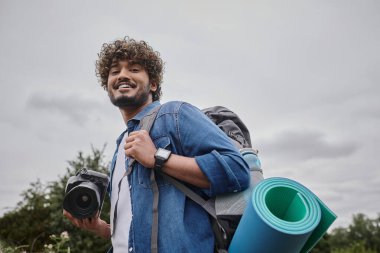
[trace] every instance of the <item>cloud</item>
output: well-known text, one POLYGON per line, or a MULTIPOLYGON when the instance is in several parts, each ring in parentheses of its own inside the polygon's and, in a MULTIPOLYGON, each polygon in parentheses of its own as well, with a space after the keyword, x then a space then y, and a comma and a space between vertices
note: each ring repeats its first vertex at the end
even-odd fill
POLYGON ((30 96, 26 103, 27 107, 33 110, 61 115, 69 119, 71 122, 80 126, 84 125, 89 118, 91 112, 95 110, 101 106, 100 103, 92 99, 84 98, 78 95, 55 95, 53 96, 39 93, 35 93, 30 96))
POLYGON ((100 147, 104 142, 114 144, 114 139, 125 126, 117 109, 111 105, 107 96, 97 83, 94 74, 94 61, 102 43, 126 35, 147 41, 154 49, 159 50, 166 64, 164 88, 164 100, 186 100, 202 108, 219 104, 226 106, 240 115, 251 131, 254 146, 259 149, 265 176, 283 176, 295 179, 309 187, 339 214, 339 221, 348 221, 351 214, 362 210, 369 214, 378 211, 379 177, 378 163, 379 93, 379 24, 378 4, 374 2, 342 1, 332 5, 322 1, 310 2, 292 1, 282 4, 261 1, 229 3, 193 1, 186 5, 168 1, 146 6, 136 3, 118 0, 114 4, 120 8, 112 8, 102 2, 92 1, 90 11, 87 3, 39 1, 29 5, 11 1, 0 8, 0 31, 5 39, 0 41, 0 85, 2 89, 0 128, 2 143, 0 148, 2 177, 14 187, 10 193, 8 184, 0 186, 0 193, 5 196, 0 205, 0 216, 3 206, 12 206, 20 192, 37 174, 43 180, 49 180, 62 173, 66 160, 74 156, 77 150, 86 150, 90 142, 100 147), (19 155, 16 174, 4 169, 14 166, 14 153, 19 155), (34 63, 20 66, 20 59, 34 63), (136 10, 125 16, 125 8, 136 10), (143 20, 139 16, 143 11, 146 15, 143 20))
POLYGON ((274 135, 274 137, 268 140, 261 141, 262 150, 266 150, 267 155, 269 156, 269 152, 278 156, 284 157, 291 160, 300 160, 305 161, 319 159, 329 159, 345 157, 351 155, 359 148, 357 144, 353 142, 335 140, 321 132, 301 129, 297 131, 293 130, 286 130, 274 135))

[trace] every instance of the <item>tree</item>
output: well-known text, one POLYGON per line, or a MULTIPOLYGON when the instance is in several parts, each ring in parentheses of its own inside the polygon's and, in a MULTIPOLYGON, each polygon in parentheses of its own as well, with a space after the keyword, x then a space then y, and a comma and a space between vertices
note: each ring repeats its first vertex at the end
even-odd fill
POLYGON ((22 193, 24 201, 18 204, 18 207, 13 211, 5 214, 0 220, 0 236, 1 240, 6 242, 11 245, 29 245, 31 249, 35 248, 41 248, 38 238, 44 238, 45 231, 49 231, 49 224, 45 222, 41 222, 50 214, 50 211, 47 204, 48 204, 45 193, 46 189, 39 180, 36 182, 31 184, 30 189, 22 193))
MULTIPOLYGON (((60 235, 63 231, 67 231, 70 236, 70 246, 71 252, 89 253, 106 252, 110 245, 110 241, 97 237, 89 232, 83 231, 73 226, 62 214, 62 204, 67 180, 70 176, 75 175, 77 171, 84 167, 107 174, 107 164, 104 160, 104 148, 100 150, 93 148, 91 155, 84 155, 80 151, 74 160, 68 162, 69 166, 66 170, 66 174, 54 182, 50 182, 45 185, 38 180, 30 185, 30 188, 22 193, 23 200, 18 205, 15 210, 6 213, 0 220, 0 242, 13 246, 27 245, 29 252, 42 252, 45 244, 52 243, 51 235, 56 234, 60 235)), ((106 196, 101 215, 102 219, 109 220, 109 213, 110 207, 109 198, 106 196)))
POLYGON ((346 228, 340 227, 333 229, 331 233, 325 234, 323 238, 322 238, 311 252, 315 253, 375 253, 380 252, 380 213, 377 218, 373 219, 368 218, 366 215, 360 213, 353 216, 352 223, 346 228))
POLYGON ((322 238, 312 250, 311 253, 327 253, 331 252, 329 240, 329 236, 330 237, 328 233, 326 233, 322 238))
POLYGON ((353 252, 358 253, 371 253, 380 252, 380 213, 376 219, 371 219, 360 213, 353 216, 353 220, 351 224, 346 228, 337 228, 332 231, 330 237, 329 242, 333 253, 338 253, 345 252, 349 253, 353 252))
MULTIPOLYGON (((84 167, 107 174, 108 163, 105 162, 103 157, 104 147, 101 151, 92 147, 92 153, 85 155, 80 151, 74 160, 68 162, 68 167, 65 174, 55 181, 44 184, 39 180, 30 184, 29 188, 21 194, 23 199, 14 210, 6 213, 0 219, 0 252, 7 253, 32 252, 50 252, 44 250, 44 245, 53 243, 58 238, 51 235, 67 235, 61 232, 68 232, 70 252, 77 253, 101 253, 106 252, 110 245, 110 241, 98 237, 88 232, 83 231, 73 226, 62 214, 62 204, 65 192, 66 183, 68 178, 84 167)), ((380 252, 380 212, 377 218, 371 219, 363 214, 357 214, 353 216, 352 223, 346 228, 339 227, 324 236, 312 251, 312 253, 373 253, 380 252)), ((110 202, 108 197, 106 197, 101 215, 102 219, 109 221, 110 202)))

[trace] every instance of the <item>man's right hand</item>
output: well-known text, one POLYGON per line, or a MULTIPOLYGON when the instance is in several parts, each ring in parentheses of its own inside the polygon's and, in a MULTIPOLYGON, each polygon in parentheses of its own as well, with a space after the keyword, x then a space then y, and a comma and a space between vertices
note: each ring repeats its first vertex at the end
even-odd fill
POLYGON ((63 210, 63 215, 69 219, 76 227, 92 232, 101 237, 108 239, 112 236, 111 235, 110 225, 100 218, 100 216, 98 212, 94 217, 90 218, 82 219, 78 219, 74 217, 68 212, 65 210, 63 210))

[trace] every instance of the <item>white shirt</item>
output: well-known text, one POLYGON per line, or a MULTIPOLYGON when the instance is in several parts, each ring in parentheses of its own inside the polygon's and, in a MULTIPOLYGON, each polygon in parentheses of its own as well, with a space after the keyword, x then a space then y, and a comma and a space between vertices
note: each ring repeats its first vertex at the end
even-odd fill
POLYGON ((127 176, 123 177, 126 171, 125 162, 125 157, 124 148, 125 140, 129 133, 125 133, 122 140, 119 145, 115 167, 113 174, 112 184, 111 203, 110 224, 111 222, 111 232, 113 231, 114 219, 114 212, 119 190, 118 183, 122 180, 117 210, 117 221, 116 228, 111 238, 114 253, 123 253, 128 252, 129 231, 132 218, 131 204, 130 195, 130 190, 127 176))

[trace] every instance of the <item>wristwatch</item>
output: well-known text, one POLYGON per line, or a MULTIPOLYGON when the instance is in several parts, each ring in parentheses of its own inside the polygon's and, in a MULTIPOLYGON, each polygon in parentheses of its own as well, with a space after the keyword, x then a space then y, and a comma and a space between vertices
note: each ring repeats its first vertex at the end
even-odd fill
POLYGON ((156 170, 161 171, 162 168, 164 164, 169 158, 171 154, 171 151, 161 148, 159 148, 156 152, 154 156, 155 157, 155 161, 154 168, 156 170))

